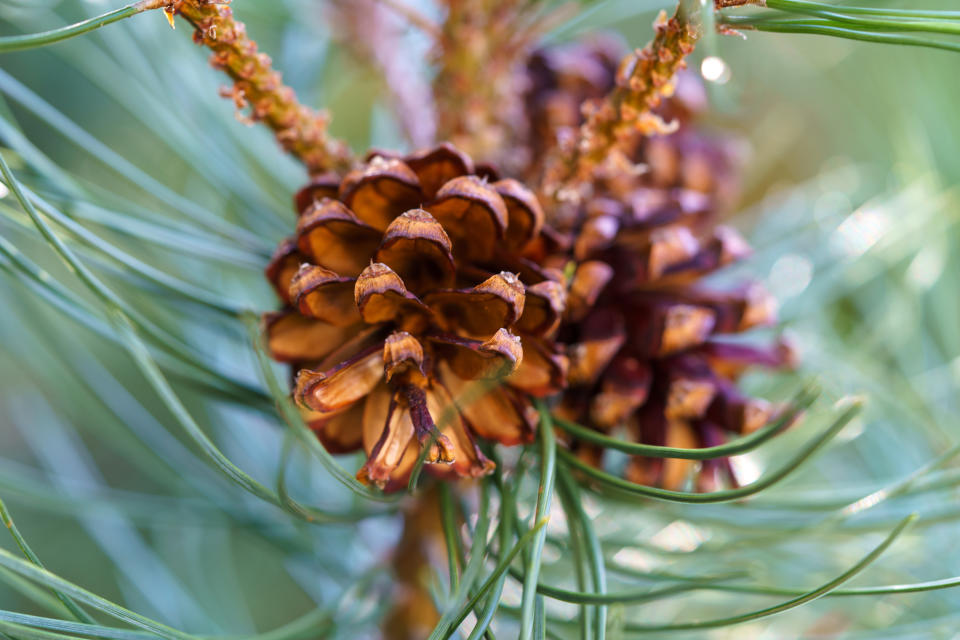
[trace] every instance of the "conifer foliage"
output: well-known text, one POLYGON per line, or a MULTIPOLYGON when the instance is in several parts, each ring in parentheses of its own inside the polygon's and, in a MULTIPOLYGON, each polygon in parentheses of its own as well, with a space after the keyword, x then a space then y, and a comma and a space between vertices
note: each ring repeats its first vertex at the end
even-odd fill
POLYGON ((942 507, 957 486, 953 401, 907 391, 923 358, 923 381, 942 380, 959 354, 953 309, 936 287, 949 269, 956 232, 951 196, 924 180, 891 196, 899 215, 889 215, 880 199, 842 218, 820 196, 815 209, 758 225, 758 254, 737 228, 755 176, 736 134, 706 128, 715 108, 696 62, 738 36, 762 52, 760 32, 803 34, 956 51, 960 14, 951 10, 870 8, 801 0, 681 0, 652 15, 652 32, 564 31, 613 4, 514 0, 330 0, 324 3, 191 0, 142 0, 97 16, 0 2, 0 53, 13 61, 0 75, 0 296, 8 310, 0 366, 12 391, 0 391, 0 409, 15 429, 1 435, 0 514, 13 543, 0 545, 0 597, 1 638, 270 638, 628 638, 690 633, 768 634, 814 635, 877 631, 876 615, 934 636, 956 620, 943 606, 960 578, 927 574, 931 530, 958 517, 942 507), (875 317, 906 284, 932 292, 916 299, 931 314, 921 346, 907 345, 893 323, 875 317), (901 455, 860 445, 861 434, 894 421, 922 424, 901 455), (778 615, 829 595, 866 602, 935 590, 921 606, 805 607, 792 618, 778 615), (367 113, 393 149, 355 141, 349 125, 367 113), (71 563, 92 541, 111 577, 77 572, 71 563), (852 380, 886 410, 863 422, 864 400, 843 394, 852 380), (42 96, 33 68, 69 69, 42 96), (850 481, 854 458, 882 467, 870 482, 850 481), (790 483, 814 469, 825 479, 826 493, 790 483), (876 562, 875 586, 845 585, 876 562), (784 331, 794 324, 806 331, 807 356, 784 331), (780 305, 765 284, 817 313, 780 305), (62 519, 70 519, 68 541, 49 542, 62 519), (308 77, 321 84, 324 105, 312 105, 308 77), (215 72, 236 119, 216 99, 215 72), (835 283, 844 267, 857 276, 855 285, 835 283), (371 77, 386 99, 365 95, 371 77))

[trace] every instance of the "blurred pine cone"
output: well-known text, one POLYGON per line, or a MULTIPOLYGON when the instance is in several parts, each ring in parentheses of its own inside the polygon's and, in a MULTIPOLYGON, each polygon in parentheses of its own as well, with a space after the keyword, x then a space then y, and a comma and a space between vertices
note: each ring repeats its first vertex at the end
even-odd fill
POLYGON ((587 101, 603 98, 614 86, 614 78, 618 63, 625 52, 625 46, 618 36, 607 34, 586 40, 537 49, 529 56, 524 70, 526 90, 524 98, 526 125, 515 127, 527 134, 526 146, 530 148, 526 156, 532 159, 526 172, 531 179, 537 178, 547 153, 557 144, 559 136, 572 136, 582 121, 582 105, 587 101))
MULTIPOLYGON (((560 337, 568 345, 569 385, 558 414, 606 433, 623 426, 632 440, 649 444, 689 448, 720 445, 730 433, 746 434, 763 426, 775 417, 776 409, 767 402, 744 396, 736 387, 737 378, 749 365, 790 366, 794 353, 784 342, 765 348, 719 342, 716 336, 741 332, 775 322, 775 303, 759 284, 750 283, 729 291, 717 291, 700 283, 705 276, 748 255, 748 245, 734 229, 710 224, 709 200, 686 190, 648 190, 627 203, 609 202, 591 210, 580 227, 574 251, 579 263, 570 288, 568 312, 560 337)), ((639 483, 677 487, 685 481, 690 461, 633 458, 627 467, 627 478, 639 483)), ((714 489, 719 482, 732 479, 726 461, 710 462, 699 476, 702 489, 714 489)), ((572 443, 581 456, 599 465, 601 451, 583 443, 572 443)))
MULTIPOLYGON (((717 335, 737 333, 775 322, 775 303, 759 284, 747 283, 731 291, 715 291, 702 284, 704 277, 749 255, 748 244, 734 229, 717 224, 721 213, 730 205, 737 190, 733 146, 728 140, 704 136, 693 121, 706 105, 705 91, 694 74, 685 71, 676 77, 674 94, 661 102, 657 114, 675 124, 673 133, 657 136, 637 135, 627 156, 636 165, 598 171, 583 203, 555 203, 547 217, 578 266, 570 284, 569 299, 560 338, 567 346, 570 363, 568 385, 557 413, 568 419, 607 433, 623 427, 634 442, 690 448, 720 445, 732 433, 745 434, 767 424, 777 412, 769 403, 744 396, 736 387, 737 378, 750 365, 780 367, 792 365, 793 352, 785 342, 761 348, 715 341, 717 335)), ((540 50, 529 59, 530 91, 527 100, 532 145, 540 159, 582 123, 581 104, 604 97, 613 85, 622 48, 612 37, 540 50)), ((625 471, 631 481, 677 488, 687 479, 691 461, 632 458, 625 471)), ((734 479, 727 460, 707 461, 697 479, 701 489, 708 490, 734 479)), ((570 443, 591 464, 602 464, 602 450, 582 442, 570 443)))
POLYGON ((448 144, 403 158, 374 151, 364 164, 341 178, 331 175, 318 177, 295 196, 300 216, 296 236, 280 244, 266 272, 288 309, 266 317, 269 346, 275 358, 298 366, 294 394, 312 428, 331 452, 345 452, 363 447, 369 457, 358 478, 392 490, 405 484, 423 446, 430 446, 425 459, 433 473, 479 477, 494 467, 477 445, 476 437, 509 445, 531 441, 537 420, 530 397, 554 393, 562 387, 566 363, 553 339, 566 302, 559 274, 542 268, 525 256, 526 248, 539 245, 544 214, 534 194, 517 181, 478 176, 471 159, 448 144))

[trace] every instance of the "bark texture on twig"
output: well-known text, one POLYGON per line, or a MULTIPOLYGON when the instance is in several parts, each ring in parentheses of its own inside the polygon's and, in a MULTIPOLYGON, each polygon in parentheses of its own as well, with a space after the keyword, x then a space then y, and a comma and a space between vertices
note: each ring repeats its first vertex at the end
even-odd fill
POLYGON ((168 15, 180 15, 195 28, 194 41, 213 50, 211 64, 231 77, 234 86, 223 89, 222 94, 233 100, 239 110, 249 107, 249 120, 263 122, 272 129, 282 147, 301 161, 312 175, 331 170, 344 171, 352 165, 352 156, 345 142, 329 137, 327 130, 328 115, 301 104, 291 88, 283 84, 280 73, 273 69, 270 57, 258 51, 257 43, 247 36, 245 25, 235 20, 226 2, 210 2, 206 0, 178 0, 168 4, 165 10, 168 15))

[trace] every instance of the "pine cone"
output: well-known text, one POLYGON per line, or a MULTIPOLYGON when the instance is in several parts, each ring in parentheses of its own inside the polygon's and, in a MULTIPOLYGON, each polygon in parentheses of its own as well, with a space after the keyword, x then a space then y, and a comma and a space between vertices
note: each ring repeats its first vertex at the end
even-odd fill
MULTIPOLYGON (((758 284, 749 283, 731 291, 713 291, 700 283, 706 276, 749 255, 749 245, 735 230, 716 223, 736 191, 730 141, 705 137, 694 123, 705 104, 705 92, 694 74, 684 71, 674 80, 675 92, 656 109, 660 119, 674 122, 675 131, 667 135, 637 135, 625 166, 608 166, 596 174, 583 203, 556 203, 549 213, 547 230, 553 225, 578 266, 573 277, 560 340, 566 344, 569 361, 568 385, 558 410, 559 415, 604 432, 625 428, 632 441, 686 448, 718 446, 732 433, 744 434, 760 428, 776 416, 779 409, 764 401, 745 397, 736 387, 737 378, 750 364, 775 368, 793 365, 794 353, 783 340, 768 348, 721 342, 715 338, 775 322, 775 303, 758 284)), ((528 67, 532 90, 526 102, 539 157, 584 121, 576 106, 605 96, 615 84, 616 61, 623 52, 614 39, 607 38, 542 50, 533 56, 528 67)), ((625 473, 632 481, 676 488, 685 481, 692 463, 684 460, 632 458, 625 473)), ((710 460, 697 477, 701 489, 709 490, 734 479, 727 460, 710 460)), ((574 441, 569 443, 586 462, 601 465, 603 451, 593 445, 574 441)))
POLYGON ((365 164, 340 179, 331 175, 318 177, 295 197, 300 216, 296 236, 282 243, 265 272, 288 308, 265 319, 272 356, 298 366, 294 394, 310 425, 330 451, 347 452, 363 447, 369 457, 357 477, 389 490, 404 486, 422 448, 429 446, 425 461, 433 474, 473 477, 489 474, 494 467, 477 445, 477 437, 509 445, 532 441, 537 420, 530 397, 555 393, 563 386, 566 361, 553 339, 565 306, 565 290, 557 273, 540 267, 524 255, 528 247, 539 245, 544 213, 532 192, 513 179, 492 181, 477 175, 471 159, 448 144, 403 158, 380 152, 372 153, 365 164))
MULTIPOLYGON (((585 219, 574 249, 579 263, 570 288, 569 303, 561 337, 569 346, 569 388, 564 394, 560 415, 606 433, 624 426, 632 440, 649 444, 689 448, 717 446, 731 433, 745 434, 760 428, 776 417, 779 409, 764 401, 746 397, 736 387, 737 378, 749 366, 786 367, 793 363, 793 352, 784 341, 767 348, 721 342, 716 336, 741 332, 775 322, 775 302, 758 284, 748 284, 729 291, 716 291, 699 283, 705 276, 748 255, 748 246, 740 235, 728 227, 703 224, 710 212, 702 195, 681 191, 650 190, 648 199, 636 199, 629 205, 609 206, 585 219)), ((651 460, 635 457, 626 468, 631 481, 677 488, 685 479, 691 462, 680 460, 651 460)), ((727 461, 709 462, 700 477, 701 488, 712 489, 723 480, 715 474, 729 470, 727 461)), ((579 454, 597 464, 601 452, 583 443, 573 443, 579 454)))

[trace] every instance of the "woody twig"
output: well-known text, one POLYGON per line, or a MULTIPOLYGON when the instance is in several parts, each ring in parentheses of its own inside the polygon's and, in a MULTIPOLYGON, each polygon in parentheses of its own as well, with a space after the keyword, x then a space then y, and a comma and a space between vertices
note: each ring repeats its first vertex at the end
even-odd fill
POLYGON ((329 171, 346 171, 354 161, 346 143, 329 136, 327 128, 329 118, 326 114, 301 104, 291 88, 283 84, 280 73, 273 69, 270 57, 258 51, 257 43, 247 36, 245 25, 234 19, 227 2, 212 2, 208 0, 177 0, 164 5, 168 17, 180 16, 195 28, 194 41, 212 50, 211 65, 225 72, 233 81, 232 87, 225 88, 221 93, 234 101, 239 111, 249 107, 247 118, 264 123, 273 130, 278 141, 284 149, 299 159, 312 175, 329 171))

